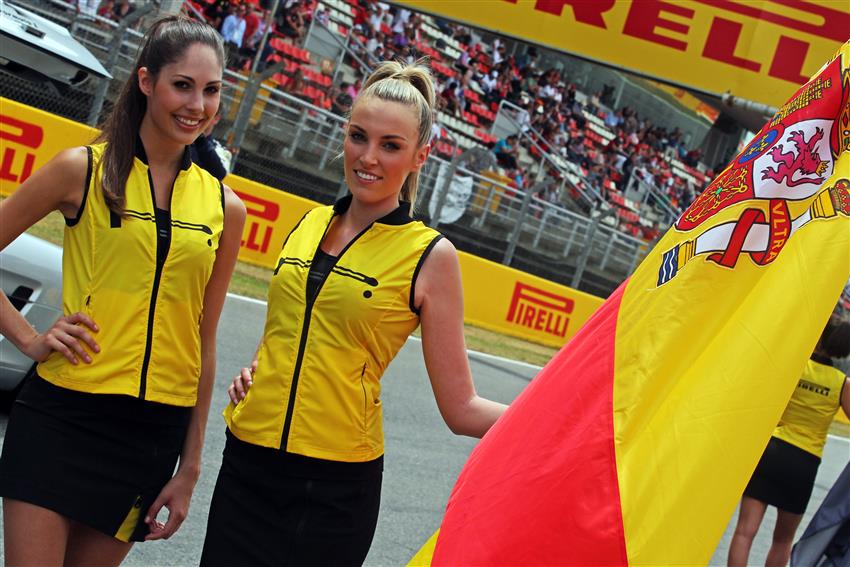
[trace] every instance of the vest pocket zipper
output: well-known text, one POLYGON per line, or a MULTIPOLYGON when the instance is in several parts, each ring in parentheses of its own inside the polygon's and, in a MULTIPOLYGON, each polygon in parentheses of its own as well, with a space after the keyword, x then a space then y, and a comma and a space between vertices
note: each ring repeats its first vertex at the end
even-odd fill
POLYGON ((360 380, 361 386, 363 393, 364 407, 363 416, 363 433, 365 437, 368 433, 368 412, 369 398, 365 384, 365 372, 367 364, 368 363, 364 362, 361 372, 360 380))

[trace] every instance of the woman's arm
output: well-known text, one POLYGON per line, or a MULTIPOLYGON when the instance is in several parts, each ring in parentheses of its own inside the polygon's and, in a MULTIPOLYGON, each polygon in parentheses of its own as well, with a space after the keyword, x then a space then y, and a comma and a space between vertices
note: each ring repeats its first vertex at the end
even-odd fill
MULTIPOLYGON (((73 218, 77 216, 82 200, 88 164, 87 150, 83 146, 62 151, 45 165, 38 169, 10 196, 0 203, 0 251, 22 233, 51 212, 58 210, 67 218, 73 218)), ((61 317, 45 334, 39 334, 14 307, 4 293, 0 292, 0 332, 26 355, 37 361, 42 361, 54 350, 61 352, 71 363, 78 364, 78 357, 87 363, 92 361, 78 341, 84 341, 93 352, 98 352, 99 348, 88 330, 94 332, 98 330, 94 322, 84 314, 77 313, 61 317)))
POLYGON ((847 417, 850 418, 850 378, 845 378, 845 380, 842 389, 840 401, 842 409, 847 417))
POLYGON ((216 348, 216 333, 228 286, 238 255, 246 212, 245 206, 231 190, 225 186, 225 223, 211 276, 205 291, 203 306, 203 317, 200 328, 201 344, 201 369, 196 404, 193 408, 177 471, 172 479, 165 485, 145 517, 145 522, 149 525, 150 533, 145 540, 167 539, 176 532, 187 515, 193 489, 199 477, 204 436, 215 378, 216 348), (167 523, 163 524, 155 520, 163 505, 169 510, 167 523))
POLYGON ((442 239, 434 247, 425 261, 416 280, 414 303, 420 311, 423 353, 428 374, 439 410, 446 424, 456 434, 481 438, 508 407, 503 404, 482 398, 476 394, 470 370, 463 333, 463 297, 459 265, 455 248, 448 240, 442 239))

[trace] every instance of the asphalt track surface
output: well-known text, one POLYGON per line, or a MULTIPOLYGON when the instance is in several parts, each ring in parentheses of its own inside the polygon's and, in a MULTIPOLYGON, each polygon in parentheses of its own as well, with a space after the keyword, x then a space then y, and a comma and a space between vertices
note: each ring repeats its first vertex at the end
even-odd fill
MULTIPOLYGON (((420 341, 411 338, 388 368, 383 380, 386 450, 381 512, 376 534, 366 565, 374 567, 402 567, 439 525, 446 501, 456 478, 476 440, 454 436, 442 422, 433 398, 422 358, 420 341)), ((189 516, 177 534, 169 541, 137 544, 123 564, 134 567, 197 566, 203 541, 207 513, 224 442, 224 426, 220 414, 226 403, 226 387, 236 371, 248 362, 257 345, 264 323, 265 303, 229 295, 219 327, 217 375, 203 458, 203 472, 195 491, 189 516)), ((508 403, 517 396, 538 371, 537 367, 476 353, 469 353, 477 390, 482 396, 508 403)), ((808 512, 799 531, 799 535, 850 456, 850 445, 845 439, 829 438, 808 512)), ((751 564, 764 564, 775 513, 770 509, 753 547, 751 564)), ((733 516, 713 558, 711 565, 724 565, 735 517, 733 516)), ((6 415, 0 418, 0 437, 5 435, 6 415)))

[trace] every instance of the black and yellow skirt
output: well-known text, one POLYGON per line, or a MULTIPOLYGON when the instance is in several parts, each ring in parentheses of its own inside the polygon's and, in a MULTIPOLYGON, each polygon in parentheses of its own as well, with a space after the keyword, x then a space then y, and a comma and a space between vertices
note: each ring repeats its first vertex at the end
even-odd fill
POLYGON ((123 541, 142 541, 149 531, 143 518, 164 485, 171 479, 185 438, 191 408, 164 405, 122 395, 92 394, 61 388, 35 375, 27 381, 12 408, 0 460, 0 496, 33 504, 53 511, 123 541))

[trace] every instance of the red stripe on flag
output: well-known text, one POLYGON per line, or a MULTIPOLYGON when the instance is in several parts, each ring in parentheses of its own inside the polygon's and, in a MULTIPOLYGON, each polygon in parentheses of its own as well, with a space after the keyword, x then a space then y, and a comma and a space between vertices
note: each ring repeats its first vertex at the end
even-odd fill
POLYGON ((613 429, 613 399, 615 330, 625 282, 600 308, 569 343, 544 368, 476 447, 461 473, 450 497, 431 566, 496 565, 627 565, 627 559, 617 475, 613 429))

